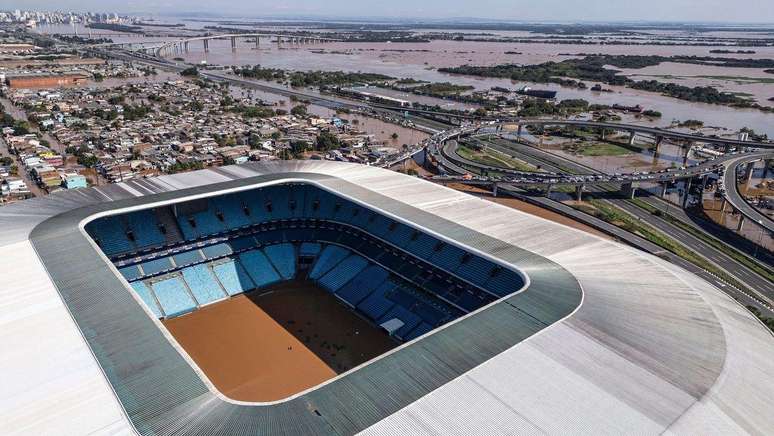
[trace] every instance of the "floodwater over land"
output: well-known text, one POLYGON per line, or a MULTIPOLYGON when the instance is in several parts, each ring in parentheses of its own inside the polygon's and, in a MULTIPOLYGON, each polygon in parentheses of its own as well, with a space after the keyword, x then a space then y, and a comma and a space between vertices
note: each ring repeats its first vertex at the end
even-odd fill
MULTIPOLYGON (((383 74, 395 77, 469 85, 481 91, 499 86, 513 89, 529 85, 540 88, 557 90, 559 100, 583 98, 593 103, 604 104, 638 105, 662 112, 663 118, 650 123, 659 126, 669 125, 673 120, 699 119, 709 126, 724 127, 733 132, 745 126, 774 137, 774 114, 752 109, 738 109, 723 106, 683 101, 653 93, 618 87, 609 87, 615 92, 597 92, 563 87, 553 84, 534 84, 503 79, 485 78, 439 73, 436 68, 464 65, 530 64, 564 60, 586 54, 641 55, 671 56, 676 55, 774 59, 774 47, 753 47, 754 54, 711 54, 710 50, 719 47, 696 46, 546 44, 433 40, 428 43, 337 43, 298 45, 283 44, 279 47, 267 38, 263 38, 257 51, 252 43, 240 40, 236 51, 231 50, 230 41, 212 41, 206 54, 201 43, 191 43, 189 52, 181 55, 186 62, 225 65, 253 65, 294 70, 357 71, 383 74)), ((642 78, 652 78, 693 86, 710 84, 724 90, 746 94, 763 104, 774 105, 768 99, 774 97, 774 83, 769 83, 764 74, 774 80, 774 74, 763 73, 761 69, 747 69, 665 63, 659 66, 641 70, 627 70, 627 74, 643 74, 642 78), (751 77, 751 80, 740 80, 739 77, 751 77)), ((118 36, 111 38, 117 42, 161 41, 158 37, 118 36)), ((46 33, 72 33, 72 26, 41 26, 38 31, 46 33)))

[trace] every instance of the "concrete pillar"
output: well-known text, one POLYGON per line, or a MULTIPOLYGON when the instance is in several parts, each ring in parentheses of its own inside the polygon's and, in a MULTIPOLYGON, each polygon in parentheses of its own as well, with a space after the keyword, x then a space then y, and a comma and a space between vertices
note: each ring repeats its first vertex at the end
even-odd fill
POLYGON ((746 171, 746 182, 749 183, 749 182, 752 178, 754 172, 754 168, 755 162, 751 162, 747 164, 746 171))
POLYGON ((656 136, 655 141, 655 153, 658 154, 661 144, 663 141, 663 136, 656 136))
POLYGON ((690 143, 686 145, 683 157, 683 164, 684 166, 687 162, 690 151, 693 144, 694 143, 690 143))
POLYGON ((260 36, 257 36, 256 34, 255 43, 255 49, 257 50, 259 49, 260 41, 260 36))
POLYGON ((629 182, 621 185, 621 193, 626 196, 630 199, 634 199, 636 194, 637 187, 633 182, 629 182))
POLYGON ((205 53, 209 52, 209 40, 205 39, 204 41, 203 39, 203 44, 205 53))
POLYGON ((668 186, 668 182, 664 182, 660 184, 660 193, 659 197, 663 199, 665 197, 668 186))
POLYGON ((690 177, 687 181, 684 191, 684 194, 682 204, 682 206, 684 209, 690 196, 690 191, 692 180, 690 177))
POLYGON ((236 39, 235 37, 231 37, 231 47, 232 51, 236 51, 236 39))
POLYGON ((740 213, 739 220, 738 222, 736 231, 739 232, 741 232, 743 228, 743 226, 745 222, 745 216, 740 213))
POLYGON ((494 182, 492 186, 492 191, 493 197, 497 197, 498 196, 498 192, 499 186, 498 182, 494 182))
POLYGON ((606 131, 603 127, 601 130, 600 136, 600 140, 604 141, 606 136, 606 131))
POLYGON ((522 131, 523 127, 520 123, 517 128, 517 135, 519 138, 522 134, 522 131))
POLYGON ((636 132, 634 131, 630 132, 630 135, 628 143, 629 146, 633 146, 635 141, 636 136, 636 132))
POLYGON ((721 204, 721 208, 720 212, 723 213, 725 212, 726 206, 727 205, 727 201, 725 195, 724 197, 723 195, 721 204))
POLYGON ((582 194, 585 186, 583 185, 577 185, 576 188, 575 195, 576 193, 576 200, 580 202, 581 200, 582 202, 582 194))
POLYGON ((708 174, 704 174, 702 178, 702 187, 701 191, 702 195, 706 189, 706 187, 709 175, 708 174))
POLYGON ((545 195, 548 199, 550 197, 553 187, 554 186, 550 184, 546 186, 546 191, 545 195))

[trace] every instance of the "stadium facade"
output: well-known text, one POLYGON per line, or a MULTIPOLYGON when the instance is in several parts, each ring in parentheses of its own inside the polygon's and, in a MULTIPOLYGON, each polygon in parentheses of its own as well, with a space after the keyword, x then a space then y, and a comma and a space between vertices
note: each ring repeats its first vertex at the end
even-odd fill
POLYGON ((669 263, 625 246, 409 176, 374 168, 334 162, 289 162, 232 166, 61 193, 0 209, 0 292, 2 296, 3 396, 0 400, 0 426, 19 433, 94 434, 534 434, 765 434, 774 428, 774 337, 757 319, 720 290, 669 263), (309 390, 269 404, 235 401, 222 394, 159 321, 236 293, 245 281, 255 286, 293 277, 308 250, 312 273, 321 285, 375 322, 399 320, 392 332, 403 344, 388 353, 309 390), (364 303, 376 290, 375 276, 412 299, 410 310, 393 300, 390 308, 364 303), (218 295, 200 289, 202 264, 232 288, 218 295), (247 269, 266 261, 274 263, 277 276, 267 277, 247 269), (320 264, 323 257, 338 265, 350 259, 340 270, 320 264), (174 219, 180 230, 172 232, 165 220, 174 219), (190 244, 201 244, 193 257, 190 244), (360 276, 360 286, 346 286, 360 276))

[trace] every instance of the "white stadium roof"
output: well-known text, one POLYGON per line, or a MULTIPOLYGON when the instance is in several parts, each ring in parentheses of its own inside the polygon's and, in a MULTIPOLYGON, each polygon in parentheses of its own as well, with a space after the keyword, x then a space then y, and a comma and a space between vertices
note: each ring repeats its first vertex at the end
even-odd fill
MULTIPOLYGON (((377 168, 332 162, 294 162, 232 166, 56 194, 0 208, 0 393, 0 429, 22 434, 112 434, 146 432, 132 417, 122 390, 111 385, 111 368, 106 368, 89 340, 102 333, 79 326, 39 249, 46 240, 32 241, 37 226, 65 213, 118 200, 154 200, 154 195, 195 187, 214 194, 222 183, 270 174, 277 180, 303 180, 314 174, 329 181, 334 190, 340 181, 446 220, 524 250, 558 265, 573 276, 583 293, 579 305, 561 319, 361 430, 365 434, 393 435, 398 434, 771 434, 774 428, 774 335, 743 307, 705 281, 658 258, 620 244, 422 180, 377 168)), ((77 259, 84 253, 62 247, 59 254, 77 259)), ((82 283, 87 284, 96 270, 82 271, 82 283)), ((163 434, 197 427, 166 427, 163 434)), ((539 272, 516 264, 528 277, 539 272)), ((175 348, 192 365, 192 361, 179 346, 175 348)), ((99 271, 112 268, 106 261, 99 271)), ((183 422, 187 415, 173 415, 183 422)))

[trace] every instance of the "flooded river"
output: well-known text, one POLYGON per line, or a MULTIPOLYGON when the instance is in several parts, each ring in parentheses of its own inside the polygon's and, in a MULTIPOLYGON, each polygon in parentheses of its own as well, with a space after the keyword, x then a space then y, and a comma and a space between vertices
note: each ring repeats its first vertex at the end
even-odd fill
MULTIPOLYGON (((666 56, 683 55, 758 58, 774 58, 774 47, 754 47, 755 54, 710 54, 711 47, 681 46, 631 46, 609 45, 532 44, 460 41, 432 41, 428 43, 335 43, 295 46, 284 44, 280 47, 267 38, 261 40, 260 49, 256 50, 251 42, 240 41, 236 51, 232 52, 229 41, 211 41, 209 52, 205 54, 202 43, 191 43, 189 52, 182 56, 186 62, 226 65, 253 65, 294 70, 359 71, 438 82, 451 82, 456 84, 473 86, 478 90, 499 86, 514 89, 526 85, 557 90, 559 99, 583 98, 593 103, 608 104, 639 105, 662 112, 663 118, 651 124, 666 126, 674 120, 699 119, 709 126, 724 127, 734 132, 746 126, 774 138, 774 114, 707 104, 687 102, 652 93, 614 87, 612 93, 566 88, 551 84, 535 84, 498 79, 442 74, 436 68, 464 65, 525 64, 559 61, 588 53, 658 55, 666 56)), ((669 63, 649 69, 626 71, 630 74, 642 74, 642 78, 652 78, 695 86, 711 84, 725 90, 747 94, 766 104, 773 104, 767 100, 774 96, 774 83, 768 83, 766 75, 774 80, 774 74, 767 74, 755 69, 731 69, 669 63), (740 81, 739 75, 755 79, 740 81)), ((71 26, 41 26, 38 31, 48 33, 72 32, 71 26)), ((114 41, 140 42, 144 38, 133 36, 115 36, 114 41)), ((156 42, 160 38, 148 38, 156 42)))

